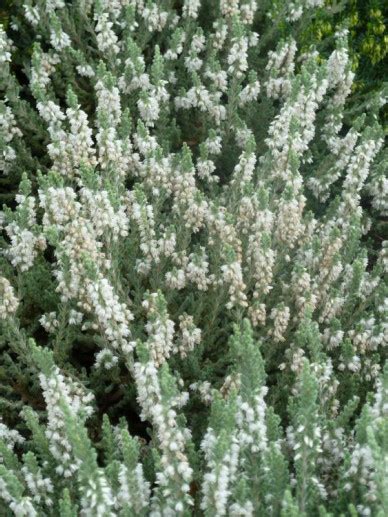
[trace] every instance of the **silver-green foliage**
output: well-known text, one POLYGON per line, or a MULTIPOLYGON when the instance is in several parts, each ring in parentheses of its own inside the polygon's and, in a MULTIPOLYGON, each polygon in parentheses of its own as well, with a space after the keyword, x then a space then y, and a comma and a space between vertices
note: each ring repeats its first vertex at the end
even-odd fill
POLYGON ((40 0, 15 4, 14 33, 31 42, 30 55, 24 56, 22 84, 16 50, 5 31, 0 29, 0 86, 7 96, 0 104, 1 167, 5 174, 20 174, 22 179, 14 207, 1 212, 2 242, 0 289, 1 360, 0 367, 0 496, 5 516, 172 516, 176 515, 241 516, 388 515, 388 371, 384 365, 387 340, 387 246, 368 242, 369 220, 362 208, 367 195, 373 194, 372 204, 383 212, 387 205, 383 135, 376 116, 383 102, 381 94, 371 99, 367 112, 352 123, 345 104, 354 77, 349 63, 345 29, 336 35, 335 47, 326 61, 314 51, 298 54, 299 29, 322 2, 318 0, 270 3, 240 0, 169 2, 40 0))

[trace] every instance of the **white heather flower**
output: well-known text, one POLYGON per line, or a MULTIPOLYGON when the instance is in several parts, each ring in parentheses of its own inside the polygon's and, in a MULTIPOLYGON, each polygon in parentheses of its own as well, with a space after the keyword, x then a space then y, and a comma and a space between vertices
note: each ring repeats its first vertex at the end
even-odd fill
POLYGON ((57 320, 56 313, 54 312, 49 312, 51 313, 44 314, 39 320, 44 329, 49 333, 53 333, 59 326, 59 321, 57 320))
POLYGON ((244 189, 245 185, 251 182, 255 168, 256 164, 256 156, 254 152, 243 151, 239 157, 239 160, 234 169, 231 182, 230 184, 231 186, 237 183, 239 184, 240 189, 244 189))
POLYGON ((248 500, 243 503, 234 503, 230 505, 229 512, 230 517, 253 517, 254 515, 254 506, 252 502, 248 500))
POLYGON ((209 153, 214 155, 218 155, 221 153, 222 147, 222 138, 216 134, 212 136, 207 138, 204 143, 209 153))
POLYGON ((100 369, 98 368, 103 368, 107 370, 109 370, 113 368, 113 367, 117 365, 119 360, 117 356, 113 354, 111 350, 105 348, 105 349, 101 350, 95 357, 95 368, 100 369))
POLYGON ((50 478, 43 476, 42 470, 39 467, 36 472, 31 472, 25 465, 21 469, 22 474, 24 478, 29 491, 32 495, 33 502, 42 503, 46 506, 50 507, 53 503, 52 494, 54 490, 53 484, 50 478))
POLYGON ((157 99, 151 91, 149 95, 145 95, 137 101, 137 105, 141 116, 144 121, 148 126, 153 127, 155 122, 159 117, 159 103, 157 99))
POLYGON ((239 430, 239 437, 240 447, 247 447, 254 453, 267 450, 268 444, 266 418, 266 404, 264 398, 269 390, 265 386, 260 389, 256 395, 254 395, 251 403, 246 402, 240 397, 238 401, 238 410, 236 414, 236 420, 239 430))
POLYGON ((106 278, 99 276, 96 280, 88 280, 84 288, 87 302, 90 306, 90 310, 96 318, 101 329, 113 348, 117 350, 121 350, 125 356, 133 350, 133 342, 129 339, 131 338, 130 323, 134 317, 124 302, 120 303, 119 299, 112 286, 106 278))
POLYGON ((201 447, 205 455, 207 466, 207 471, 204 476, 203 480, 202 489, 203 495, 201 503, 201 509, 206 511, 215 510, 216 515, 226 515, 228 506, 228 501, 230 493, 230 487, 236 479, 238 472, 238 462, 240 451, 240 447, 238 438, 234 432, 228 439, 229 445, 221 458, 219 452, 217 456, 214 450, 217 444, 217 437, 212 428, 208 428, 201 444, 201 447))
POLYGON ((246 294, 245 295, 246 286, 244 283, 243 278, 241 264, 237 261, 221 266, 222 275, 225 283, 228 287, 229 301, 226 305, 226 309, 230 309, 236 306, 247 307, 248 305, 246 294))
POLYGON ((196 54, 204 50, 205 46, 205 37, 202 32, 194 35, 191 41, 191 43, 190 50, 196 54))
POLYGON ((130 196, 130 217, 137 225, 140 236, 140 249, 142 253, 147 258, 150 263, 153 262, 158 263, 160 259, 160 248, 156 238, 154 214, 152 205, 146 203, 143 197, 135 194, 134 196, 130 196))
POLYGON ((248 310, 251 321, 253 326, 255 327, 259 325, 265 325, 266 321, 266 308, 265 304, 260 304, 254 303, 256 304, 251 305, 248 310))
POLYGON ((146 7, 141 10, 141 15, 147 24, 147 29, 151 32, 158 31, 156 32, 161 32, 165 26, 167 22, 168 16, 168 12, 162 10, 158 7, 157 3, 153 3, 146 7))
POLYGON ((206 180, 210 183, 216 183, 218 182, 220 178, 212 173, 216 170, 216 166, 212 160, 206 160, 198 159, 196 166, 197 171, 198 175, 201 179, 206 180))
POLYGON ((348 52, 347 48, 343 47, 334 51, 333 51, 329 57, 327 64, 329 82, 333 86, 341 82, 343 79, 349 60, 348 52))
POLYGON ((171 231, 167 230, 164 234, 158 241, 158 245, 160 254, 162 256, 167 257, 171 256, 174 252, 176 247, 176 233, 170 230, 171 231))
POLYGON ((247 54, 248 50, 248 41, 246 37, 242 37, 237 39, 233 37, 233 43, 231 48, 227 59, 229 66, 228 73, 232 75, 235 74, 237 78, 242 77, 248 68, 247 54))
MULTIPOLYGON (((157 493, 169 496, 158 503, 166 505, 166 515, 175 515, 175 504, 191 504, 191 498, 189 494, 192 471, 185 452, 186 443, 189 433, 178 423, 176 407, 182 405, 182 396, 179 400, 164 392, 163 388, 158 375, 158 370, 152 360, 144 363, 134 363, 134 374, 138 390, 138 399, 141 409, 141 418, 152 422, 156 430, 161 454, 161 465, 163 470, 156 473, 157 493)), ((158 501, 154 495, 156 504, 158 501)))
POLYGON ((237 14, 238 14, 239 10, 239 0, 220 0, 220 7, 222 15, 228 17, 232 17, 237 14))
POLYGON ((211 281, 208 274, 208 268, 209 264, 207 255, 205 251, 205 248, 201 248, 200 253, 194 253, 190 254, 188 263, 185 269, 185 278, 196 285, 198 289, 202 291, 206 291, 211 281))
POLYGON ((138 463, 133 473, 129 471, 125 465, 121 464, 118 476, 120 486, 117 498, 123 508, 132 510, 135 512, 139 512, 144 509, 148 508, 151 492, 150 487, 150 483, 146 481, 144 477, 142 465, 138 463))
POLYGON ((195 346, 201 342, 201 329, 197 328, 194 324, 193 316, 187 314, 183 314, 179 316, 179 327, 180 333, 177 344, 175 346, 175 351, 179 353, 182 358, 185 358, 189 352, 193 350, 195 346))
POLYGON ((103 190, 96 192, 83 187, 80 192, 84 212, 93 223, 95 231, 95 235, 100 238, 107 231, 114 241, 127 236, 128 232, 128 227, 129 221, 123 205, 116 211, 114 209, 109 199, 108 192, 103 190))
POLYGON ((371 162, 383 144, 383 138, 377 139, 367 139, 358 146, 352 156, 349 163, 344 183, 344 188, 345 194, 350 193, 357 193, 361 190, 368 175, 371 162))
POLYGON ((250 25, 253 23, 255 14, 257 10, 257 2, 254 0, 248 0, 243 2, 240 6, 241 17, 244 24, 250 25))
POLYGON ((212 82, 215 88, 221 92, 226 92, 228 87, 228 76, 225 70, 219 70, 215 71, 211 68, 207 68, 204 74, 204 77, 209 78, 212 82))
POLYGON ((374 178, 369 182, 368 189, 372 196, 372 205, 374 209, 380 212, 382 216, 388 216, 388 179, 385 175, 381 175, 374 178))
POLYGON ((276 226, 276 236, 278 240, 290 248, 294 247, 298 238, 303 231, 302 219, 302 215, 306 200, 303 195, 288 201, 282 199, 279 204, 279 207, 276 226))
POLYGON ((73 167, 77 168, 82 165, 86 166, 90 165, 92 166, 96 164, 94 144, 92 137, 92 131, 88 124, 88 119, 86 113, 78 106, 75 108, 67 108, 66 113, 70 126, 70 134, 68 140, 68 153, 71 158, 73 167))
POLYGON ((54 71, 56 66, 60 61, 60 56, 56 53, 44 53, 40 51, 33 52, 37 62, 37 66, 34 66, 34 62, 31 71, 31 87, 33 91, 36 88, 40 89, 41 88, 45 89, 50 82, 50 76, 54 71))
MULTIPOLYGON (((370 259, 367 242, 372 223, 363 214, 365 192, 374 210, 388 212, 384 156, 374 169, 372 163, 384 142, 377 126, 366 127, 384 104, 380 93, 364 106, 369 113, 344 132, 356 111, 344 109, 354 79, 344 32, 335 35, 337 48, 326 61, 313 49, 297 57, 297 44, 291 37, 272 47, 265 70, 249 70, 263 62, 253 26, 268 14, 279 21, 299 19, 308 9, 323 5, 323 0, 276 2, 256 17, 258 0, 220 0, 214 12, 203 12, 201 0, 166 3, 149 0, 81 0, 82 18, 73 24, 75 12, 64 0, 25 1, 21 11, 35 36, 29 78, 22 100, 8 88, 9 100, 0 103, 0 169, 12 173, 29 158, 27 131, 40 118, 43 124, 35 139, 43 154, 33 145, 32 162, 44 166, 37 183, 39 207, 25 180, 15 199, 18 208, 0 213, 0 228, 4 230, 5 250, 9 278, 18 286, 17 297, 9 281, 0 276, 0 320, 24 346, 26 330, 12 323, 21 295, 34 302, 47 270, 53 272, 58 300, 49 294, 44 315, 33 310, 28 327, 33 333, 39 320, 47 332, 60 334, 66 325, 65 348, 90 340, 97 347, 93 369, 83 369, 82 380, 100 383, 100 395, 115 403, 109 412, 117 420, 136 394, 141 421, 152 430, 143 449, 122 439, 122 422, 99 429, 84 443, 73 441, 67 429, 72 420, 81 426, 91 414, 91 395, 54 366, 39 375, 47 410, 30 414, 47 438, 47 447, 35 432, 25 446, 21 435, 0 423, 0 495, 5 509, 17 516, 33 517, 57 512, 57 494, 65 507, 68 487, 72 506, 84 517, 123 515, 178 516, 194 513, 253 517, 258 513, 304 513, 346 511, 350 502, 360 515, 371 516, 380 511, 384 464, 380 441, 387 416, 386 381, 379 378, 388 337, 388 311, 383 274, 388 271, 388 242, 370 259), (67 76, 67 57, 72 59, 78 87, 91 83, 91 99, 82 96, 83 109, 69 89, 65 108, 59 78, 67 76), (354 408, 361 418, 352 416, 352 391, 340 389, 340 380, 348 387, 375 389, 375 401, 354 408), (248 316, 255 335, 226 344, 232 324, 248 316), (264 361, 270 369, 277 368, 283 386, 270 382, 270 406, 267 411, 264 361), (272 476, 289 467, 290 488, 280 499, 272 476), (260 94, 260 86, 268 98, 259 123, 250 108, 260 94), (84 42, 87 55, 70 47, 76 29, 89 35, 84 42), (191 439, 192 414, 209 413, 209 425, 194 425, 196 449, 191 439), (285 430, 275 412, 280 406, 290 409, 290 427, 285 430), (308 355, 312 382, 291 381, 303 372, 308 355), (121 398, 120 388, 130 373, 134 385, 121 398), (44 249, 46 236, 50 244, 48 261, 37 254, 44 249), (308 403, 293 404, 302 386, 308 403), (187 383, 194 399, 185 412, 180 409, 188 402, 187 383), (90 465, 101 454, 101 465, 89 472, 90 465), (45 46, 49 37, 53 48, 43 53, 38 42, 45 46), (37 112, 28 111, 31 90, 37 112), (317 200, 310 200, 304 188, 309 187, 317 200), (264 481, 256 495, 254 482, 264 481), (206 17, 203 30, 197 23, 206 17), (279 113, 268 123, 273 110, 279 113), (269 126, 267 139, 261 133, 269 126)), ((0 67, 7 84, 14 85, 13 45, 0 25, 0 67)), ((6 407, 11 418, 22 400, 6 407)), ((273 35, 262 37, 265 49, 273 44, 273 35)), ((77 353, 69 370, 77 371, 77 353)))
POLYGON ((50 35, 50 42, 54 49, 58 51, 59 52, 68 47, 71 45, 71 41, 69 36, 64 32, 62 30, 58 30, 52 29, 50 35))
POLYGON ((263 294, 267 294, 272 290, 273 270, 276 255, 272 249, 264 249, 258 245, 258 240, 256 234, 249 235, 249 243, 247 253, 248 257, 251 261, 253 269, 253 277, 255 281, 254 298, 259 298, 263 294))
POLYGON ((269 57, 266 69, 269 73, 269 77, 266 84, 267 96, 274 98, 286 97, 290 93, 291 87, 291 79, 294 73, 295 67, 295 63, 294 61, 297 48, 295 40, 291 39, 291 40, 280 43, 275 51, 269 51, 268 56, 269 57))
POLYGON ((40 207, 44 208, 43 225, 44 227, 48 227, 51 225, 63 226, 78 216, 80 212, 81 206, 77 199, 75 191, 70 187, 59 188, 49 187, 46 191, 40 190, 38 191, 40 202, 40 207))
POLYGON ((112 87, 107 87, 102 80, 96 82, 95 88, 98 102, 97 107, 97 113, 102 114, 106 116, 108 125, 112 127, 116 127, 119 123, 121 119, 121 108, 120 93, 118 88, 114 86, 112 87))
POLYGON ((116 55, 119 51, 118 40, 117 36, 113 30, 112 31, 113 23, 109 19, 109 14, 105 12, 97 16, 97 23, 95 28, 97 35, 97 42, 98 48, 101 53, 110 52, 116 55))
POLYGON ((298 315, 294 316, 296 320, 299 315, 303 318, 306 308, 308 307, 312 310, 316 308, 317 299, 315 295, 312 291, 312 285, 311 276, 304 270, 301 274, 293 273, 291 280, 291 288, 295 296, 296 305, 299 311, 298 315))
POLYGON ((272 335, 275 342, 281 342, 285 340, 284 335, 289 323, 290 315, 290 311, 289 307, 283 305, 279 305, 271 310, 270 318, 274 321, 274 328, 270 331, 270 335, 272 335))
POLYGON ((0 64, 6 63, 11 61, 11 54, 10 49, 11 51, 12 40, 9 39, 6 34, 5 30, 4 30, 2 25, 0 25, 0 64))
POLYGON ((26 496, 16 499, 12 496, 10 491, 8 489, 5 481, 0 480, 0 495, 2 499, 8 503, 10 509, 16 517, 37 517, 38 515, 36 510, 30 497, 26 496))
POLYGON ((165 277, 166 285, 167 285, 169 289, 175 289, 180 290, 184 288, 186 284, 186 280, 185 271, 181 269, 176 269, 175 267, 175 269, 166 273, 165 277))
POLYGON ((93 473, 93 478, 87 479, 85 484, 81 485, 80 489, 81 495, 81 506, 82 508, 81 515, 87 517, 103 517, 107 516, 111 517, 113 514, 110 510, 114 504, 114 500, 111 488, 106 477, 103 469, 99 469, 93 473))
POLYGON ((27 21, 33 25, 33 26, 37 26, 40 20, 40 16, 38 8, 30 5, 23 5, 25 17, 27 21))
POLYGON ((292 1, 287 4, 287 20, 293 22, 299 20, 302 15, 304 10, 310 8, 318 7, 323 6, 324 0, 295 0, 297 1, 292 1))
MULTIPOLYGON (((13 450, 16 444, 21 445, 26 439, 15 430, 9 429, 0 419, 0 438, 6 445, 9 450, 13 450)), ((5 280, 3 277, 1 280, 5 280)), ((2 462, 1 455, 0 457, 2 462)))
POLYGON ((210 93, 203 85, 195 86, 188 90, 187 94, 184 98, 176 97, 175 99, 175 103, 178 108, 188 109, 192 107, 197 107, 201 111, 205 112, 210 110, 212 106, 212 101, 210 93))
POLYGON ((31 268, 38 253, 39 249, 39 240, 30 230, 21 228, 14 223, 12 223, 5 228, 11 240, 9 248, 4 252, 11 262, 14 267, 19 267, 21 271, 26 271, 31 268))
POLYGON ((76 68, 77 71, 81 76, 86 77, 90 77, 90 78, 95 76, 95 71, 94 71, 92 66, 84 64, 80 65, 77 65, 76 68))
POLYGON ((196 391, 200 394, 201 400, 204 404, 209 405, 211 404, 213 400, 212 389, 210 382, 206 381, 202 381, 204 382, 198 382, 192 383, 189 387, 192 391, 196 391))
POLYGON ((60 373, 58 368, 54 368, 49 378, 41 373, 39 377, 47 409, 47 425, 45 433, 50 443, 50 451, 58 463, 55 471, 60 475, 66 477, 72 476, 79 469, 79 463, 74 456, 72 447, 66 436, 64 425, 64 415, 60 403, 62 401, 73 415, 85 420, 92 412, 92 408, 89 404, 94 397, 90 394, 86 394, 81 387, 69 379, 67 379, 60 373))
POLYGON ((242 91, 239 94, 239 102, 240 106, 243 106, 248 103, 254 101, 256 101, 258 96, 260 92, 260 82, 258 81, 253 82, 255 83, 251 83, 244 87, 242 91))
POLYGON ((83 314, 71 308, 68 321, 69 325, 77 325, 81 324, 83 318, 83 314))
POLYGON ((55 10, 60 9, 65 7, 65 0, 46 0, 45 3, 46 8, 49 13, 53 13, 55 10))
POLYGON ((0 138, 2 141, 0 148, 0 170, 7 174, 12 163, 16 158, 16 154, 13 148, 10 144, 15 137, 23 137, 22 133, 16 125, 16 121, 11 109, 11 108, 4 103, 0 103, 0 138))
POLYGON ((221 20, 218 20, 213 23, 213 27, 215 30, 213 40, 213 48, 216 50, 221 50, 223 47, 227 38, 228 34, 228 25, 221 20))
POLYGON ((166 308, 164 299, 160 293, 152 293, 144 300, 143 305, 147 311, 148 322, 146 323, 145 328, 148 335, 147 346, 153 360, 157 366, 161 365, 170 355, 173 348, 174 326, 174 322, 168 318, 167 308, 166 308))
POLYGON ((41 102, 37 103, 37 108, 42 119, 49 123, 50 128, 51 132, 53 132, 61 127, 61 123, 66 118, 61 109, 57 104, 50 100, 46 102, 41 102))
POLYGON ((183 10, 183 17, 187 17, 195 19, 197 19, 199 10, 201 5, 201 0, 186 0, 184 1, 183 10))

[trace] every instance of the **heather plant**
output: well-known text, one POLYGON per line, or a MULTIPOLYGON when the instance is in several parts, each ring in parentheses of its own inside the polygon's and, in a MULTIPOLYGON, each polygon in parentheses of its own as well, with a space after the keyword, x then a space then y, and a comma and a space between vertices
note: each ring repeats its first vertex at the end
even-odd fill
POLYGON ((1 166, 6 174, 22 174, 14 208, 3 206, 0 293, 1 358, 0 497, 4 516, 187 516, 275 516, 386 515, 388 511, 388 445, 387 288, 388 242, 369 247, 370 220, 361 203, 366 191, 372 194, 376 210, 387 208, 384 133, 378 122, 384 99, 379 91, 348 125, 347 102, 354 78, 349 57, 346 28, 336 32, 334 50, 326 57, 313 48, 302 52, 295 37, 323 0, 267 1, 163 1, 41 0, 22 4, 24 20, 17 29, 32 42, 32 54, 24 56, 21 78, 18 50, 4 29, 0 29, 1 113, 1 166))

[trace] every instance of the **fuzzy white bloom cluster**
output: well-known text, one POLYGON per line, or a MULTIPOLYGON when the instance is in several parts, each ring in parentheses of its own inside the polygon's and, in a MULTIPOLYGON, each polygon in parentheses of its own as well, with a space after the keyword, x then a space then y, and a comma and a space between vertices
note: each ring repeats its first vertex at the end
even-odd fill
POLYGON ((373 207, 377 210, 384 216, 388 216, 388 180, 386 176, 380 175, 379 177, 373 178, 368 187, 370 192, 373 197, 372 203, 373 207))
POLYGON ((180 335, 178 339, 178 343, 175 345, 175 351, 179 353, 182 358, 185 358, 194 348, 197 345, 201 342, 201 329, 195 326, 193 317, 187 314, 183 314, 179 316, 179 325, 180 335))
POLYGON ((200 8, 201 4, 201 0, 186 0, 184 1, 183 12, 183 17, 187 17, 195 19, 198 17, 198 12, 200 8))
POLYGON ((326 60, 314 50, 298 56, 300 28, 285 31, 297 38, 279 39, 279 30, 309 9, 323 6, 323 0, 276 1, 269 12, 256 0, 221 0, 211 8, 199 0, 176 3, 139 0, 85 0, 74 3, 46 0, 15 7, 35 39, 22 88, 11 64, 12 44, 0 27, 0 72, 5 79, 7 99, 0 103, 0 167, 7 172, 6 182, 25 167, 13 210, 5 206, 1 216, 2 242, 0 288, 1 361, 0 406, 5 408, 5 423, 0 423, 0 496, 7 509, 17 515, 152 516, 222 515, 241 516, 340 514, 383 515, 386 413, 385 351, 388 341, 388 310, 385 274, 388 270, 387 242, 378 251, 380 235, 366 215, 365 193, 371 196, 372 209, 387 212, 383 132, 377 123, 381 100, 354 123, 346 104, 353 80, 345 31, 335 36, 335 47, 326 60), (375 390, 375 403, 364 403, 368 391, 375 390), (25 424, 17 421, 21 406, 30 405, 22 414, 25 424), (92 419, 92 394, 98 410, 92 419), (19 432, 10 430, 16 420, 19 432), (42 342, 35 346, 29 336, 42 342))
POLYGON ((45 314, 39 320, 43 328, 49 333, 53 333, 59 326, 59 322, 56 316, 57 316, 55 312, 49 312, 51 313, 45 314))
POLYGON ((9 39, 2 25, 0 27, 0 64, 2 68, 3 68, 5 64, 11 61, 11 52, 12 40, 9 39))
POLYGON ((10 107, 3 102, 0 102, 0 152, 1 150, 0 159, 0 170, 4 173, 8 173, 13 161, 16 159, 16 154, 14 148, 10 145, 12 141, 23 135, 16 125, 16 122, 14 116, 10 107))
POLYGON ((88 479, 81 489, 82 496, 81 497, 81 505, 82 509, 80 514, 85 517, 91 517, 95 515, 98 517, 103 517, 107 516, 112 517, 115 515, 111 510, 114 504, 111 487, 110 487, 102 469, 98 469, 93 474, 93 479, 88 479))
POLYGON ((40 375, 40 382, 47 408, 47 426, 46 435, 50 444, 50 451, 58 463, 55 471, 60 475, 66 477, 70 477, 76 472, 79 467, 79 463, 74 456, 72 447, 67 437, 64 427, 64 420, 63 405, 70 409, 73 415, 81 417, 85 420, 92 412, 92 408, 90 404, 94 398, 91 393, 85 393, 83 388, 72 381, 67 380, 60 372, 58 368, 54 368, 49 378, 43 374, 40 375))
POLYGON ((112 30, 113 22, 109 21, 109 13, 104 12, 97 16, 97 23, 95 28, 97 35, 97 42, 98 48, 101 53, 107 52, 111 52, 113 54, 117 54, 119 51, 119 46, 117 45, 118 39, 116 33, 112 30))
POLYGON ((203 441, 202 445, 210 470, 204 477, 203 488, 203 499, 201 504, 201 508, 206 511, 213 507, 217 515, 225 515, 227 510, 228 498, 230 491, 229 487, 235 480, 238 474, 239 445, 237 437, 233 435, 220 462, 220 467, 212 458, 212 454, 217 438, 212 429, 209 427, 203 441))
POLYGON ((266 405, 264 398, 268 391, 267 387, 263 387, 258 394, 253 397, 253 404, 237 398, 238 410, 236 417, 236 423, 240 430, 238 439, 242 447, 248 447, 253 454, 267 449, 268 443, 266 421, 266 405))
POLYGON ((306 9, 323 6, 325 0, 295 0, 287 3, 287 9, 288 13, 287 17, 288 21, 292 21, 293 22, 299 20, 303 14, 306 9))
POLYGON ((247 38, 239 38, 234 41, 229 53, 228 58, 228 65, 229 63, 228 73, 236 76, 237 77, 242 77, 244 72, 248 69, 247 55, 249 44, 247 38))
POLYGON ((33 495, 31 499, 35 502, 40 503, 42 502, 48 508, 52 507, 53 503, 52 494, 54 490, 53 484, 50 478, 44 477, 42 471, 39 467, 34 471, 30 470, 26 465, 22 469, 22 473, 29 491, 33 495))
POLYGON ((16 197, 17 204, 16 217, 12 220, 5 226, 5 230, 10 240, 10 244, 9 248, 5 250, 4 254, 9 258, 14 267, 18 267, 22 271, 26 271, 31 268, 39 252, 44 250, 46 246, 46 241, 43 235, 37 232, 34 228, 36 221, 36 212, 35 199, 31 196, 26 196, 21 194, 16 197))
POLYGON ((109 193, 106 191, 101 191, 96 192, 86 188, 82 188, 80 192, 80 200, 85 211, 88 216, 94 223, 95 234, 97 238, 102 236, 107 233, 114 242, 121 238, 125 238, 128 234, 128 217, 125 211, 125 207, 121 204, 116 212, 109 198, 109 193))
POLYGON ((96 318, 99 326, 109 342, 114 349, 121 350, 124 354, 128 354, 133 349, 134 343, 130 341, 131 335, 129 323, 133 318, 132 314, 125 304, 120 302, 112 287, 106 278, 102 278, 88 282, 86 288, 86 305, 96 318))
POLYGON ((151 356, 156 365, 159 366, 169 357, 173 348, 174 328, 174 322, 168 318, 168 315, 165 302, 161 293, 151 293, 142 303, 143 307, 146 309, 148 321, 145 327, 146 332, 149 336, 147 344, 151 356))
POLYGON ((71 40, 69 36, 65 33, 57 23, 55 23, 56 19, 54 19, 54 27, 51 31, 50 42, 54 49, 59 52, 71 45, 71 40))
POLYGON ((270 331, 270 335, 272 335, 275 342, 285 341, 284 335, 287 328, 290 317, 290 311, 289 307, 285 306, 278 306, 273 308, 270 314, 270 318, 274 320, 274 328, 270 331))
POLYGON ((230 300, 226 306, 226 308, 230 309, 235 306, 240 306, 245 307, 248 305, 246 296, 245 292, 246 287, 243 281, 243 277, 242 272, 241 265, 238 261, 221 266, 221 270, 223 275, 223 279, 226 285, 229 285, 229 292, 230 300))
POLYGON ((39 25, 40 17, 39 9, 35 6, 34 6, 26 4, 23 7, 26 20, 32 25, 35 26, 39 25))
POLYGON ((17 444, 19 445, 23 443, 25 439, 24 438, 18 431, 9 429, 4 423, 0 421, 0 436, 1 440, 5 443, 8 449, 12 450, 15 446, 17 444))
POLYGON ((46 210, 44 223, 48 230, 54 225, 63 232, 63 247, 59 254, 59 262, 64 264, 70 259, 70 268, 67 272, 59 268, 56 272, 58 283, 58 291, 62 293, 63 300, 75 299, 79 308, 84 312, 91 313, 96 320, 96 328, 100 328, 113 348, 127 354, 132 350, 131 335, 129 325, 133 317, 131 312, 125 303, 121 302, 112 285, 102 272, 96 271, 91 277, 85 260, 94 261, 94 267, 99 264, 103 272, 110 262, 100 250, 102 245, 98 239, 103 236, 114 241, 128 233, 128 221, 123 208, 115 212, 109 200, 108 193, 103 191, 95 194, 89 189, 81 188, 80 195, 82 206, 75 193, 71 188, 64 188, 55 189, 51 187, 40 192, 40 203, 46 210), (84 213, 82 217, 81 207, 84 213))
POLYGON ((291 40, 280 43, 275 52, 270 50, 268 57, 269 57, 266 69, 269 73, 269 77, 266 84, 267 93, 268 97, 277 98, 285 97, 290 93, 291 87, 291 79, 295 69, 295 57, 297 49, 295 40, 291 39, 291 40))
POLYGON ((134 473, 130 473, 125 465, 123 463, 120 467, 118 478, 120 483, 120 489, 118 495, 118 500, 123 508, 129 508, 136 512, 140 512, 148 507, 150 496, 150 487, 148 482, 144 478, 143 469, 141 464, 137 465, 134 473), (130 491, 131 484, 135 484, 135 491, 130 491))
POLYGON ((232 17, 238 13, 239 5, 239 0, 220 0, 220 8, 222 15, 228 17, 232 17))
POLYGON ((160 374, 153 360, 142 363, 134 363, 134 374, 138 389, 138 400, 142 409, 141 418, 150 420, 155 427, 160 449, 162 454, 160 460, 160 471, 156 473, 157 490, 153 497, 154 516, 175 513, 179 515, 184 512, 184 508, 193 504, 189 494, 192 471, 185 451, 186 443, 190 437, 190 431, 179 424, 177 418, 177 408, 181 407, 187 400, 187 393, 181 393, 178 397, 169 395, 165 390, 161 381, 160 374))
POLYGON ((32 500, 30 497, 20 497, 18 498, 13 496, 5 480, 0 477, 0 494, 2 499, 9 505, 9 509, 16 515, 19 517, 33 517, 37 516, 37 512, 34 508, 32 500))
POLYGON ((377 455, 376 442, 380 433, 384 431, 388 415, 388 387, 386 382, 378 381, 374 402, 366 408, 366 412, 370 417, 370 425, 365 431, 363 443, 357 443, 353 450, 348 469, 345 475, 345 483, 344 487, 345 491, 350 491, 352 484, 350 480, 356 476, 366 492, 366 505, 360 505, 359 511, 363 515, 371 515, 370 509, 369 505, 375 501, 377 496, 378 491, 382 488, 380 484, 386 482, 382 478, 381 482, 378 477, 374 475, 376 464, 381 459, 382 461, 382 467, 386 461, 386 457, 380 459, 377 455))
POLYGON ((0 319, 4 320, 16 313, 19 303, 19 301, 15 295, 14 290, 11 285, 9 281, 4 277, 0 277, 0 319))
POLYGON ((153 32, 161 32, 166 25, 168 18, 168 12, 164 11, 155 3, 151 3, 149 7, 145 7, 142 12, 142 16, 146 23, 148 31, 152 33, 153 32))
POLYGON ((14 224, 7 226, 7 233, 12 243, 7 251, 7 254, 11 262, 14 267, 20 267, 20 271, 26 271, 31 268, 38 253, 39 249, 42 249, 42 244, 44 248, 44 241, 36 237, 33 232, 25 228, 23 229, 14 224))

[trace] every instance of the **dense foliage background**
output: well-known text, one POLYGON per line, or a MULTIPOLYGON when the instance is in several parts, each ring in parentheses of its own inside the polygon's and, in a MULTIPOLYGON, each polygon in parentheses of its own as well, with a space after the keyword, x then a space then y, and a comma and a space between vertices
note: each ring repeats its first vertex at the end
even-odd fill
POLYGON ((4 515, 272 515, 385 515, 388 511, 388 372, 385 368, 388 324, 386 219, 388 206, 384 65, 388 46, 382 2, 299 0, 293 1, 142 1, 40 0, 32 2, 6 1, 0 11, 0 89, 1 211, 0 300, 0 494, 4 515))

